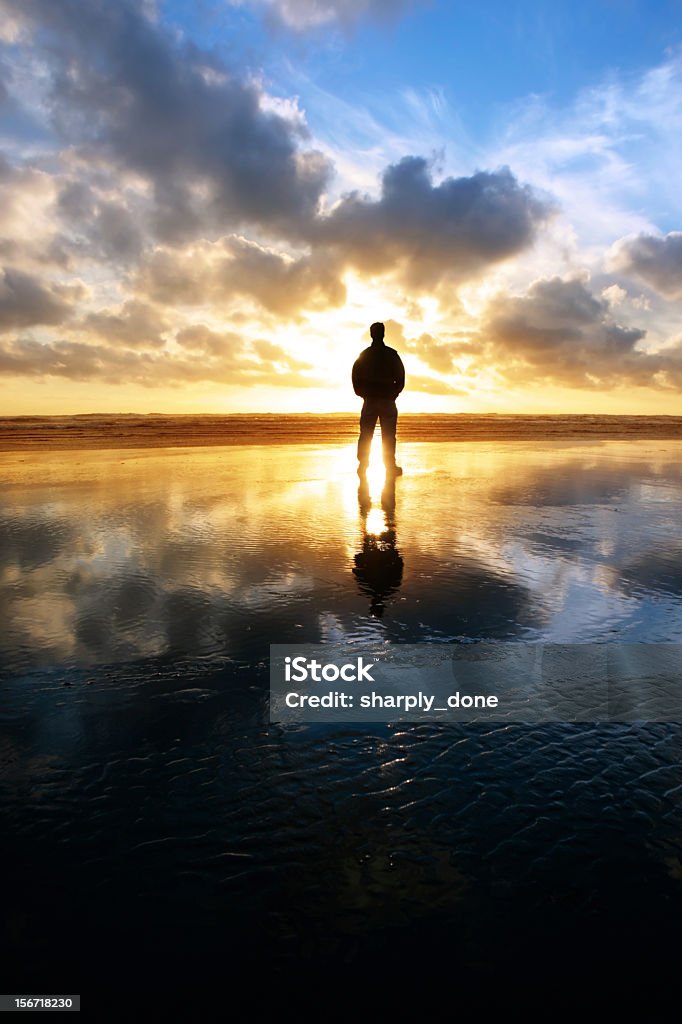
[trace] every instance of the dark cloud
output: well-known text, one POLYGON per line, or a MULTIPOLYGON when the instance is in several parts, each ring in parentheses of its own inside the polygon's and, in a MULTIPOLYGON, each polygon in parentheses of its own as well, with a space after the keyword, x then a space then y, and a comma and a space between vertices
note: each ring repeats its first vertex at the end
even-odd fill
POLYGON ((60 188, 57 203, 58 212, 70 222, 80 222, 92 219, 95 214, 96 206, 96 197, 91 187, 85 182, 78 180, 69 180, 60 188))
POLYGON ((135 300, 127 300, 116 313, 106 310, 87 315, 82 324, 83 329, 110 342, 121 342, 133 346, 160 346, 164 344, 163 333, 169 329, 168 320, 160 310, 146 303, 135 300))
POLYGON ((3 268, 0 272, 0 330, 4 330, 42 324, 53 325, 62 323, 69 317, 71 310, 69 290, 45 284, 34 276, 15 269, 3 268))
POLYGON ((342 260, 370 275, 398 270, 408 284, 417 287, 432 286, 445 279, 467 279, 475 277, 490 265, 520 252, 533 242, 538 228, 553 212, 552 204, 537 195, 529 186, 521 185, 507 168, 492 172, 480 171, 469 177, 446 179, 437 185, 433 184, 428 162, 424 158, 411 156, 387 168, 383 175, 380 198, 376 200, 354 193, 343 198, 331 213, 316 225, 316 240, 332 249, 342 260))
POLYGON ((127 209, 121 203, 111 202, 100 203, 93 226, 92 239, 104 256, 124 262, 128 262, 138 257, 142 249, 143 241, 139 227, 127 209))
POLYGON ((633 239, 622 241, 616 248, 613 263, 616 269, 636 276, 656 291, 669 298, 682 298, 682 232, 672 232, 664 237, 642 234, 633 239))
POLYGON ((184 41, 144 15, 143 6, 128 0, 90 0, 86 5, 79 0, 2 0, 1 7, 33 30, 33 40, 51 69, 51 99, 54 124, 67 143, 84 145, 150 181, 155 191, 158 230, 176 235, 183 220, 194 230, 200 218, 206 226, 252 224, 278 229, 313 217, 331 169, 321 153, 300 148, 304 133, 300 123, 263 108, 261 91, 255 84, 235 77, 217 58, 184 41))
MULTIPOLYGON (((60 238, 57 233, 52 235, 49 239, 0 239, 0 261, 10 264, 16 268, 20 266, 24 272, 42 273, 46 267, 56 270, 69 270, 73 265, 73 254, 68 240, 60 238)), ((45 285, 48 289, 53 286, 45 285)), ((36 284, 40 283, 36 277, 36 284)))
POLYGON ((114 201, 100 198, 88 183, 78 180, 70 180, 60 190, 57 201, 57 209, 66 229, 71 232, 74 239, 74 248, 87 258, 97 257, 104 260, 125 263, 133 261, 140 255, 143 247, 143 235, 140 224, 121 201, 114 201))
POLYGON ((195 353, 208 353, 213 356, 236 358, 243 350, 243 340, 239 335, 233 332, 217 332, 202 324, 196 324, 179 330, 175 336, 176 343, 183 348, 195 353))
POLYGON ((201 305, 207 302, 220 303, 238 296, 249 297, 271 312, 282 315, 298 315, 303 308, 323 308, 342 305, 347 294, 333 263, 323 256, 305 256, 295 259, 239 237, 228 237, 216 243, 207 243, 183 252, 170 249, 156 249, 144 263, 137 282, 138 289, 156 301, 189 305, 201 305))
POLYGON ((7 108, 10 104, 10 93, 6 81, 11 78, 11 76, 4 62, 0 59, 0 109, 5 115, 7 112, 7 108))
POLYGON ((682 345, 655 353, 647 353, 636 348, 647 332, 638 328, 623 326, 613 319, 608 301, 593 296, 583 280, 554 279, 535 282, 524 297, 500 296, 490 304, 480 333, 483 341, 476 354, 479 362, 496 366, 507 379, 524 383, 546 381, 577 387, 596 387, 629 384, 644 386, 665 387, 682 385, 682 345))
POLYGON ((181 347, 194 353, 230 359, 237 370, 247 373, 269 367, 273 373, 281 373, 311 370, 310 364, 295 358, 279 345, 264 339, 246 341, 234 332, 216 332, 204 324, 195 324, 178 331, 175 340, 181 347))
POLYGON ((139 382, 153 381, 154 375, 167 361, 149 354, 123 350, 119 351, 107 346, 99 346, 62 340, 43 344, 29 338, 20 338, 0 346, 0 373, 11 375, 34 376, 53 376, 79 381, 100 380, 112 383, 139 382))
POLYGON ((302 307, 323 309, 329 306, 340 306, 345 301, 346 292, 333 263, 322 254, 293 259, 264 248, 243 238, 231 238, 225 247, 229 258, 218 267, 215 284, 229 293, 250 295, 271 312, 283 314, 299 312, 302 307))
POLYGON ((298 32, 333 24, 338 24, 348 29, 364 19, 376 20, 382 23, 389 23, 394 21, 411 8, 423 5, 419 0, 251 0, 251 5, 266 11, 281 24, 298 32))
POLYGON ((72 256, 71 247, 68 240, 58 235, 54 235, 44 240, 9 238, 0 238, 0 260, 16 265, 20 264, 24 268, 41 268, 50 267, 62 270, 68 270, 72 265, 72 256))
POLYGON ((105 311, 90 315, 78 328, 105 339, 103 344, 76 342, 66 339, 44 343, 26 337, 0 343, 0 373, 8 376, 59 377, 77 381, 95 380, 113 384, 139 384, 149 387, 207 382, 254 387, 301 387, 324 386, 325 382, 310 376, 311 366, 282 347, 264 339, 248 340, 233 332, 220 333, 203 324, 192 324, 175 333, 175 349, 164 346, 158 335, 167 326, 159 311, 140 303, 128 302, 116 313, 105 311), (142 329, 146 323, 149 329, 145 337, 142 329))
POLYGON ((150 387, 208 382, 247 387, 289 386, 293 387, 324 386, 325 382, 306 374, 312 367, 290 356, 285 350, 268 342, 247 342, 230 333, 222 336, 203 325, 197 325, 178 332, 179 352, 142 350, 106 345, 89 344, 64 340, 42 343, 29 338, 20 338, 0 345, 0 374, 33 377, 52 376, 78 381, 95 381, 113 384, 136 384, 150 387))

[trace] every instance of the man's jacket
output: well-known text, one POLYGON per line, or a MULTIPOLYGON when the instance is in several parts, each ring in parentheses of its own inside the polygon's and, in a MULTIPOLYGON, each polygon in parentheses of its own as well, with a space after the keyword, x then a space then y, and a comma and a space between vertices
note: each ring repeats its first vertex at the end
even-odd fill
POLYGON ((352 373, 352 382, 355 393, 364 399, 371 398, 382 398, 395 399, 403 390, 405 383, 405 370, 401 359, 397 352, 383 343, 374 342, 371 346, 365 349, 354 363, 352 373))

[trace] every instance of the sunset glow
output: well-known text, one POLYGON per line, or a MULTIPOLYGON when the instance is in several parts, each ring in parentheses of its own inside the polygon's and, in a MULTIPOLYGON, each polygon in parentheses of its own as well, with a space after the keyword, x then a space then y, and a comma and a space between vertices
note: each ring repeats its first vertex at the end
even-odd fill
POLYGON ((200 13, 184 2, 0 0, 2 155, 0 159, 0 397, 5 414, 104 412, 333 412, 359 408, 349 384, 350 369, 375 319, 386 323, 386 341, 400 352, 408 374, 399 409, 409 412, 537 412, 678 413, 682 382, 682 205, 675 174, 682 116, 682 60, 666 2, 618 11, 601 3, 600 28, 595 31, 589 3, 513 6, 495 2, 476 11, 441 2, 319 4, 306 0, 226 0, 200 13))

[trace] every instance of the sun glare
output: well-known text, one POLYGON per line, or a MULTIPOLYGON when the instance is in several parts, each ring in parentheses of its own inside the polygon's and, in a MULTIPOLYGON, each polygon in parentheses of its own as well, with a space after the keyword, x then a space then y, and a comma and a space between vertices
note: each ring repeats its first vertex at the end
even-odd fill
POLYGON ((376 433, 372 443, 369 463, 366 476, 369 494, 372 501, 379 501, 385 483, 386 473, 382 458, 381 441, 380 435, 376 433))
POLYGON ((383 509, 377 506, 373 506, 368 513, 364 527, 365 534, 373 536, 379 536, 386 531, 386 518, 383 509))

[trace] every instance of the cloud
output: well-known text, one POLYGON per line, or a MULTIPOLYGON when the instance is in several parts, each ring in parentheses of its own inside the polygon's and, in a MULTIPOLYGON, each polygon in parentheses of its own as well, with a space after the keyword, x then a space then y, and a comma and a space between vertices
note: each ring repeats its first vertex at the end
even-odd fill
POLYGON ((62 377, 74 380, 86 380, 99 379, 124 381, 134 362, 139 365, 150 358, 146 356, 139 357, 131 353, 118 353, 108 348, 62 340, 43 344, 29 338, 21 338, 0 344, 0 374, 41 377, 46 376, 62 377))
POLYGON ((674 299, 682 297, 682 232, 671 232, 663 237, 643 233, 632 239, 625 239, 616 244, 612 252, 610 264, 614 269, 635 276, 665 297, 674 299))
POLYGON ((207 303, 221 304, 238 297, 249 297, 271 313, 295 317, 304 309, 326 308, 340 305, 345 301, 346 293, 334 263, 323 255, 294 258, 238 236, 229 236, 214 242, 201 242, 183 251, 158 247, 143 263, 136 284, 138 290, 156 301, 194 306, 207 303))
POLYGON ((194 353, 208 354, 225 358, 236 359, 243 348, 243 341, 239 335, 233 332, 217 332, 202 324, 194 324, 178 331, 175 336, 177 344, 194 353))
POLYGON ((53 213, 55 187, 53 177, 45 171, 25 165, 15 166, 0 153, 0 258, 21 270, 26 271, 51 264, 55 266, 66 267, 70 261, 64 238, 59 234, 53 213))
POLYGON ((228 358, 232 361, 236 369, 249 373, 270 368, 272 375, 298 371, 308 371, 312 368, 309 363, 297 359, 281 346, 264 339, 253 339, 247 342, 234 332, 216 332, 204 324, 194 324, 177 332, 175 340, 180 346, 193 352, 228 358))
POLYGON ((35 377, 55 377, 78 381, 92 381, 110 384, 138 384, 149 388, 207 382, 246 387, 288 387, 323 386, 325 382, 311 375, 302 376, 301 371, 311 367, 290 357, 284 350, 275 346, 279 358, 274 366, 272 358, 264 359, 246 342, 237 342, 234 335, 225 339, 225 344, 211 349, 205 334, 198 345, 187 344, 188 334, 180 332, 180 352, 137 350, 106 345, 89 344, 64 340, 42 343, 26 337, 0 343, 0 374, 35 377))
POLYGON ((43 284, 37 277, 12 268, 3 268, 0 272, 0 330, 5 330, 43 324, 51 325, 63 323, 71 314, 71 304, 68 300, 74 293, 68 289, 61 289, 57 286, 43 284))
POLYGON ((41 57, 50 80, 48 96, 54 126, 62 138, 143 177, 153 187, 156 210, 154 225, 159 236, 174 240, 201 225, 208 228, 251 224, 278 230, 314 216, 331 168, 319 151, 300 149, 305 134, 301 123, 264 107, 262 90, 256 83, 236 76, 218 58, 182 40, 164 26, 145 17, 143 6, 128 0, 91 0, 85 5, 78 0, 1 0, 0 7, 24 25, 41 57))
POLYGON ((408 386, 410 391, 439 395, 464 396, 469 396, 469 392, 448 382, 438 378, 431 377, 420 375, 409 374, 408 386))
POLYGON ((679 387, 682 383, 682 343, 654 353, 637 348, 647 333, 640 328, 621 325, 613 319, 609 302, 592 294, 584 280, 558 278, 536 281, 523 296, 499 296, 489 304, 480 332, 482 342, 476 354, 479 364, 493 363, 504 378, 517 382, 534 383, 549 381, 562 385, 591 388, 624 385, 655 387, 679 387))
MULTIPOLYGON (((0 372, 106 382, 179 385, 202 381, 239 385, 316 384, 311 366, 266 338, 279 321, 387 298, 386 308, 412 325, 400 346, 418 371, 409 374, 411 390, 458 395, 463 374, 484 372, 502 382, 605 388, 631 385, 664 388, 682 387, 682 346, 652 294, 653 311, 637 310, 626 278, 608 278, 601 272, 612 211, 628 197, 642 198, 640 177, 628 170, 635 128, 650 102, 661 115, 680 74, 643 78, 639 87, 595 90, 554 124, 555 112, 542 107, 517 123, 486 169, 479 169, 482 151, 459 152, 447 175, 421 154, 446 122, 446 105, 436 88, 427 95, 405 90, 395 118, 408 129, 381 137, 382 124, 368 117, 365 137, 348 159, 380 173, 376 192, 361 176, 351 180, 361 191, 330 193, 333 165, 312 143, 297 100, 269 96, 262 85, 165 25, 151 5, 125 0, 0 0, 0 7, 16 27, 9 44, 15 68, 24 52, 39 72, 28 106, 52 126, 38 150, 0 162, 0 259, 7 268, 0 278, 0 328, 22 332, 0 349, 0 372), (594 234, 580 239, 557 216, 556 202, 520 177, 546 187, 558 180, 562 203, 573 201, 594 234), (86 306, 78 308, 85 292, 55 280, 59 273, 79 274, 84 266, 92 287, 86 306), (586 205, 580 185, 590 183, 592 202, 586 205), (238 323, 245 337, 219 327, 238 323), (584 267, 597 268, 591 290, 584 267), (545 271, 547 252, 560 270, 545 271), (548 277, 526 287, 540 269, 548 277)), ((682 295, 682 232, 661 236, 635 213, 616 222, 621 241, 612 251, 613 266, 672 299, 682 295)), ((266 0, 271 13, 295 30, 400 15, 416 4, 371 0, 266 0)), ((347 130, 345 115, 330 118, 330 132, 347 130)), ((8 77, 9 103, 22 77, 8 77)))
POLYGON ((409 9, 420 5, 418 0, 251 0, 251 6, 263 9, 274 17, 281 24, 296 31, 304 31, 334 24, 338 24, 347 29, 366 19, 377 20, 383 23, 393 22, 409 9))
MULTIPOLYGON (((351 192, 330 208, 326 194, 333 165, 311 145, 298 103, 268 96, 260 85, 166 26, 146 3, 69 0, 0 0, 0 8, 15 27, 10 45, 17 68, 22 58, 36 73, 32 107, 51 125, 53 149, 37 168, 0 162, 0 190, 8 200, 0 211, 0 222, 9 222, 0 256, 24 276, 44 264, 72 273, 84 266, 95 293, 73 328, 121 348, 162 347, 175 309, 203 307, 200 315, 217 322, 230 310, 262 322, 265 313, 290 320, 346 303, 345 271, 390 277, 415 290, 464 281, 531 245, 552 206, 504 169, 434 182, 428 161, 417 155, 398 161, 384 171, 378 198, 351 192)), ((19 314, 19 299, 7 300, 6 325, 62 324, 69 310, 63 286, 43 283, 37 275, 16 279, 25 292, 32 281, 32 313, 19 314)), ((343 19, 396 13, 410 4, 290 4, 290 17, 343 19)), ((445 366, 446 352, 430 347, 430 367, 445 366)), ((4 365, 24 365, 23 340, 4 365)), ((50 368, 49 352, 29 352, 28 367, 40 356, 50 368)), ((83 355, 90 373, 96 360, 92 347, 83 355)), ((80 349, 58 350, 69 362, 80 349)))
MULTIPOLYGON (((471 358, 472 350, 468 340, 442 341, 425 332, 416 337, 405 337, 403 325, 394 320, 390 319, 385 321, 386 343, 398 347, 399 351, 413 354, 425 365, 440 374, 447 375, 460 371, 455 364, 455 359, 462 355, 471 358)), ((410 373, 410 387, 414 387, 413 382, 417 379, 422 383, 416 385, 417 390, 433 391, 437 383, 444 387, 443 382, 430 377, 416 378, 410 373)), ((463 393, 456 389, 448 389, 435 393, 463 393)), ((469 339, 469 332, 460 336, 469 339)))
POLYGON ((135 346, 160 346, 164 344, 163 333, 169 329, 168 318, 156 308, 138 300, 127 300, 116 313, 106 310, 88 314, 83 320, 82 329, 111 343, 121 342, 135 346))
MULTIPOLYGON (((345 196, 327 217, 320 216, 322 198, 333 171, 329 160, 314 149, 305 149, 306 131, 300 112, 270 101, 258 84, 237 75, 216 57, 178 38, 128 0, 112 4, 94 0, 85 7, 78 0, 0 0, 0 6, 24 22, 42 61, 52 122, 63 140, 97 167, 110 165, 145 182, 152 206, 142 216, 108 188, 100 195, 82 179, 64 183, 57 205, 68 226, 86 233, 92 254, 124 261, 136 258, 142 247, 141 226, 155 238, 175 246, 202 236, 214 238, 227 231, 258 230, 297 246, 308 246, 317 265, 337 258, 370 274, 399 268, 405 281, 419 288, 446 279, 470 277, 529 246, 552 211, 550 204, 518 181, 507 169, 433 183, 427 160, 419 156, 406 157, 384 171, 378 200, 355 193, 345 196)), ((318 290, 342 294, 330 275, 298 263, 296 269, 274 274, 286 290, 309 296, 318 290)), ((255 249, 241 252, 242 263, 273 259, 255 249)), ((279 310, 285 303, 268 288, 264 304, 279 310)))
POLYGON ((81 255, 86 254, 90 258, 97 257, 103 260, 113 260, 124 264, 134 261, 141 253, 144 243, 141 225, 121 199, 106 199, 98 196, 90 185, 80 180, 70 180, 60 190, 57 202, 57 210, 68 232, 77 234, 72 248, 80 250, 81 255), (79 242, 78 235, 83 237, 83 242, 79 242))
POLYGON ((471 356, 471 345, 467 342, 455 342, 441 341, 426 332, 416 338, 406 339, 405 344, 405 350, 414 354, 427 366, 439 373, 446 374, 451 374, 458 369, 455 363, 456 358, 460 356, 471 356))
POLYGON ((277 373, 285 370, 298 371, 311 370, 310 364, 297 359, 280 346, 265 339, 256 339, 251 342, 251 348, 262 362, 273 367, 277 373))
POLYGON ((553 204, 518 182, 507 167, 493 172, 479 171, 469 177, 449 178, 434 186, 427 159, 411 156, 387 168, 382 176, 381 195, 377 200, 354 193, 343 198, 328 216, 317 224, 315 238, 339 255, 340 259, 370 275, 392 271, 400 273, 406 283, 417 288, 432 287, 445 279, 462 281, 476 277, 488 267, 518 253, 532 244, 539 228, 554 212, 553 204))

